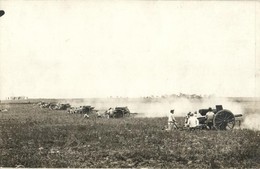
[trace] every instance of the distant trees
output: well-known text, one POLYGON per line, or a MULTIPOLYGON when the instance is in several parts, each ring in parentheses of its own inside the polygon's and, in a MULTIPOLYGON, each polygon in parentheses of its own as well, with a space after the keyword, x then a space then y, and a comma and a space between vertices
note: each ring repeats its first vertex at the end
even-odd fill
POLYGON ((188 94, 181 93, 177 94, 173 94, 167 95, 155 96, 154 95, 142 97, 143 99, 150 100, 155 100, 159 98, 165 99, 172 98, 179 98, 194 99, 201 99, 205 97, 212 97, 209 95, 204 95, 204 96, 196 94, 188 94))

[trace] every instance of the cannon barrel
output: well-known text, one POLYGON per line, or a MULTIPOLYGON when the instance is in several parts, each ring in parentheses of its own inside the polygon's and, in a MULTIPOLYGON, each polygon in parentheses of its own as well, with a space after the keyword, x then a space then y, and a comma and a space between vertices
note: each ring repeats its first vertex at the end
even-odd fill
MULTIPOLYGON (((206 117, 205 116, 201 116, 201 117, 196 118, 200 121, 206 120, 206 117)), ((235 114, 234 117, 242 117, 244 115, 240 114, 235 114)))
POLYGON ((235 117, 242 117, 244 115, 240 114, 236 114, 236 115, 233 116, 235 117))

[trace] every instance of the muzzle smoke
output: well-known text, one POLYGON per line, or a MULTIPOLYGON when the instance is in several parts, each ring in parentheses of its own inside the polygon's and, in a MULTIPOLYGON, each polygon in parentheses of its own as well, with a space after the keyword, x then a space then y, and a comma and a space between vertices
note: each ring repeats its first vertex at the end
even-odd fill
POLYGON ((94 106, 96 110, 100 110, 100 113, 105 112, 108 108, 113 107, 113 108, 117 107, 121 107, 127 106, 131 113, 137 113, 137 117, 165 117, 169 113, 171 109, 175 109, 175 116, 178 117, 178 116, 183 117, 189 112, 194 112, 200 109, 207 109, 210 107, 214 109, 216 105, 222 105, 224 109, 230 110, 234 115, 239 114, 243 114, 242 120, 242 128, 258 130, 260 129, 259 120, 260 122, 260 115, 248 108, 248 107, 252 108, 254 105, 247 101, 240 101, 224 98, 209 98, 197 99, 175 98, 138 98, 133 99, 119 98, 108 98, 106 99, 86 99, 79 101, 69 101, 73 106, 88 105, 94 106))

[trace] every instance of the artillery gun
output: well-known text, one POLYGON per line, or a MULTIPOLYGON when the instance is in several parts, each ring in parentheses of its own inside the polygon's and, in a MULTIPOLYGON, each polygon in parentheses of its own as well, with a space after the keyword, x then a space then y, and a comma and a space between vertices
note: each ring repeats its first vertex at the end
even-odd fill
MULTIPOLYGON (((224 110, 222 105, 216 105, 216 109, 212 109, 212 110, 214 113, 213 123, 213 127, 218 130, 229 130, 234 128, 236 122, 236 118, 242 116, 242 114, 235 114, 235 115, 229 110, 225 109, 224 110)), ((206 127, 207 126, 206 121, 206 115, 209 110, 207 109, 200 109, 199 112, 201 116, 202 117, 198 117, 199 123, 202 128, 206 127)))
POLYGON ((129 107, 116 107, 114 111, 113 110, 113 114, 110 115, 110 117, 115 118, 119 118, 126 117, 130 116, 130 112, 128 108, 129 107))
POLYGON ((90 106, 81 106, 77 109, 76 113, 83 114, 87 114, 92 112, 93 109, 94 111, 94 107, 90 106))
POLYGON ((89 106, 82 106, 78 107, 70 107, 70 109, 68 109, 68 113, 75 114, 88 114, 93 112, 95 107, 89 106))
POLYGON ((66 110, 72 107, 71 106, 69 103, 58 103, 58 105, 57 103, 53 109, 56 110, 66 110))

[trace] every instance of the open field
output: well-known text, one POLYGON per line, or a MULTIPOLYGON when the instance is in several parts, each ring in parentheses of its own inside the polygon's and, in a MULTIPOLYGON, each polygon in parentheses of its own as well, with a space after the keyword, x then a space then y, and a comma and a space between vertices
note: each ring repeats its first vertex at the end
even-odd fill
MULTIPOLYGON (((225 167, 260 168, 260 131, 256 131, 245 129, 235 129, 231 131, 208 131, 204 130, 191 132, 184 130, 180 130, 168 131, 162 130, 166 124, 167 119, 163 117, 151 118, 100 119, 93 117, 90 119, 84 119, 80 114, 68 114, 63 111, 52 111, 48 109, 41 109, 37 106, 32 104, 1 104, 0 108, 7 108, 9 112, 0 112, 0 167, 15 167, 20 164, 26 167, 111 167, 134 167, 185 168, 189 167, 194 168, 220 168, 225 167)), ((184 120, 179 116, 178 120, 181 126, 184 120)))

